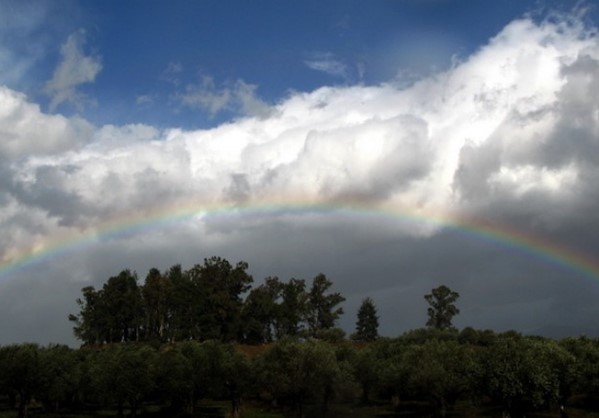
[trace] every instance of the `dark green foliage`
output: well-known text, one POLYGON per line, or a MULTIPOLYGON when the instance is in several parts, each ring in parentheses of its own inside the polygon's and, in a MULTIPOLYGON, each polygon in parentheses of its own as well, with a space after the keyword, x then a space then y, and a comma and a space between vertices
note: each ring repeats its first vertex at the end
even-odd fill
POLYGON ((76 336, 87 345, 77 351, 61 346, 41 347, 30 345, 0 347, 0 394, 24 417, 33 398, 48 410, 92 405, 113 407, 122 416, 126 407, 133 416, 149 398, 168 406, 168 415, 196 414, 199 400, 207 399, 230 402, 230 416, 240 416, 244 397, 295 408, 302 416, 310 406, 309 416, 322 415, 332 401, 353 403, 390 400, 396 412, 403 415, 407 404, 420 404, 417 414, 444 416, 458 402, 474 405, 484 403, 517 417, 542 408, 556 408, 575 396, 591 405, 599 400, 599 342, 584 338, 555 341, 539 337, 528 337, 514 331, 500 333, 468 327, 458 332, 450 321, 460 312, 454 304, 460 295, 443 285, 424 297, 429 305, 427 327, 407 332, 395 339, 378 337, 378 318, 374 304, 368 297, 360 306, 353 342, 347 341, 343 330, 335 327, 344 297, 330 290, 333 283, 322 274, 315 277, 308 291, 302 278, 284 282, 272 276, 252 290, 247 262, 233 264, 215 256, 185 271, 178 264, 164 273, 151 268, 144 285, 138 285, 135 273, 126 270, 108 280, 100 290, 84 287, 78 315, 71 315, 76 336), (252 355, 242 355, 231 342, 269 345, 243 349, 252 355))
POLYGON ((194 380, 195 374, 192 368, 192 362, 189 356, 184 355, 181 349, 181 345, 169 345, 159 352, 156 363, 156 387, 160 398, 169 403, 170 410, 174 413, 181 413, 185 407, 188 412, 192 410, 195 403, 195 399, 201 385, 194 380))
POLYGON ((194 337, 201 340, 218 339, 225 341, 237 341, 242 333, 241 315, 242 305, 242 295, 250 289, 253 278, 247 273, 248 263, 240 262, 234 267, 226 260, 219 257, 213 257, 205 260, 203 265, 196 265, 188 272, 197 297, 194 307, 195 327, 198 333, 194 337))
MULTIPOLYGON (((0 346, 0 402, 23 418, 28 415, 75 416, 89 415, 82 409, 110 409, 120 416, 142 414, 150 406, 163 408, 162 416, 197 415, 205 401, 225 403, 230 416, 241 416, 245 399, 254 404, 270 405, 274 402, 284 409, 292 408, 301 416, 326 416, 328 407, 361 402, 392 406, 398 416, 459 416, 464 405, 481 405, 499 415, 502 409, 513 417, 532 416, 558 416, 558 406, 572 401, 593 407, 599 385, 599 341, 587 338, 569 339, 559 341, 510 333, 498 334, 480 344, 480 335, 487 336, 488 331, 469 330, 466 334, 447 330, 415 330, 397 339, 379 338, 374 342, 327 341, 284 338, 267 346, 248 348, 216 341, 167 343, 156 349, 147 344, 124 343, 82 347, 78 350, 56 345, 43 347, 33 344, 0 346)), ((481 416, 474 411, 468 416, 481 416)))
POLYGON ((368 347, 361 350, 357 351, 351 362, 354 378, 361 388, 361 402, 365 404, 370 402, 372 394, 380 383, 381 372, 376 353, 374 347, 368 347))
POLYGON ((18 418, 27 417, 30 403, 34 396, 41 391, 42 381, 40 367, 40 347, 36 344, 23 344, 19 345, 11 345, 0 348, 0 380, 1 385, 8 394, 13 397, 11 402, 18 408, 18 418))
POLYGON ((276 334, 277 338, 281 338, 285 336, 298 336, 304 328, 303 321, 307 312, 307 306, 308 296, 305 290, 305 281, 293 278, 286 283, 282 283, 281 299, 279 311, 276 321, 276 334))
POLYGON ((143 323, 143 308, 141 291, 137 283, 137 275, 128 270, 124 270, 117 276, 111 277, 104 285, 102 289, 97 291, 91 286, 82 289, 83 298, 76 301, 81 308, 79 315, 69 315, 69 320, 75 322, 74 332, 77 337, 86 343, 95 344, 109 342, 135 341, 140 339, 140 334, 143 323))
POLYGON ((151 341, 165 341, 169 331, 170 319, 173 314, 173 295, 174 285, 169 274, 161 274, 159 270, 152 268, 146 277, 145 283, 142 289, 143 302, 145 311, 144 332, 144 339, 151 341))
POLYGON ((492 345, 496 341, 497 335, 491 330, 477 330, 471 327, 466 327, 459 333, 458 337, 458 341, 463 344, 470 344, 474 345, 487 346, 492 345))
POLYGON ((371 298, 365 298, 362 302, 357 314, 356 331, 352 336, 352 339, 359 341, 374 341, 378 336, 378 327, 379 325, 376 307, 371 298))
POLYGON ((338 292, 326 294, 333 283, 325 275, 321 273, 314 278, 312 284, 308 297, 306 313, 306 320, 310 335, 314 336, 320 331, 333 328, 337 319, 343 314, 343 309, 337 306, 346 299, 338 292))
POLYGON ((453 317, 460 312, 454 303, 459 297, 459 293, 453 291, 446 286, 442 285, 432 290, 432 293, 425 295, 425 299, 430 306, 427 311, 429 319, 426 324, 429 327, 437 329, 448 329, 453 327, 451 322, 453 317))
POLYGON ((63 406, 70 406, 76 402, 82 374, 82 360, 76 351, 64 345, 51 345, 46 348, 40 349, 39 353, 40 373, 40 391, 37 398, 42 401, 48 410, 58 411, 63 406))
POLYGON ((561 341, 560 345, 568 351, 573 357, 573 361, 571 371, 572 391, 585 396, 590 403, 599 404, 599 340, 585 337, 569 338, 561 341))
POLYGON ((247 273, 248 264, 242 261, 234 265, 221 257, 211 257, 185 271, 178 264, 163 273, 153 267, 148 273, 144 285, 138 285, 136 274, 127 269, 110 278, 99 291, 90 285, 82 289, 82 298, 76 300, 81 310, 77 315, 69 315, 69 320, 75 323, 74 335, 86 344, 100 344, 135 341, 140 342, 150 342, 156 346, 166 342, 195 340, 199 341, 216 340, 227 342, 265 343, 287 336, 313 336, 331 341, 344 338, 344 332, 335 328, 335 323, 344 310, 338 305, 346 299, 337 292, 328 292, 333 283, 322 274, 315 277, 309 292, 306 291, 306 281, 294 278, 285 283, 274 277, 266 278, 263 284, 252 290, 253 277, 247 273))
POLYGON ((97 394, 117 407, 119 417, 123 415, 125 404, 129 405, 131 416, 135 416, 140 404, 150 393, 154 387, 156 379, 156 352, 153 348, 143 345, 139 346, 126 344, 108 346, 100 351, 93 359, 90 369, 92 385, 97 394))
POLYGON ((416 394, 428 398, 436 415, 444 417, 448 409, 461 397, 468 393, 472 385, 471 378, 476 367, 470 347, 460 346, 456 341, 448 341, 444 342, 432 339, 422 344, 412 345, 406 348, 403 359, 407 372, 407 386, 416 394))
POLYGON ((486 394, 503 405, 505 410, 512 415, 522 414, 527 407, 539 408, 562 400, 569 391, 571 370, 575 358, 553 341, 544 339, 501 337, 497 342, 487 349, 483 356, 484 368, 484 386, 486 394))
POLYGON ((251 290, 245 301, 242 311, 242 315, 244 326, 244 342, 251 344, 256 344, 273 341, 277 325, 280 321, 281 309, 279 302, 284 284, 280 282, 277 277, 268 277, 263 284, 251 290))
POLYGON ((329 344, 315 340, 311 340, 303 342, 291 339, 284 339, 278 342, 259 359, 259 369, 261 373, 260 385, 275 399, 283 403, 289 403, 296 408, 300 416, 303 417, 305 402, 316 402, 326 407, 335 389, 335 385, 340 382, 341 371, 335 356, 335 352, 329 344))
POLYGON ((124 270, 117 276, 111 277, 103 287, 103 305, 107 312, 106 321, 108 328, 108 342, 134 341, 138 341, 143 319, 143 311, 141 290, 137 282, 137 275, 128 270, 124 270))

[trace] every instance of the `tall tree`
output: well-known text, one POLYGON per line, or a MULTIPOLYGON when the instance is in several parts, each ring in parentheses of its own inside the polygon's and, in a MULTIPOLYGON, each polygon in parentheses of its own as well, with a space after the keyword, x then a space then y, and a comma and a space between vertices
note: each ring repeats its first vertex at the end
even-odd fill
POLYGON ((144 333, 145 339, 165 341, 171 313, 170 301, 172 297, 173 288, 173 284, 168 274, 162 274, 155 268, 151 268, 146 278, 142 291, 143 303, 145 314, 144 333))
POLYGON ((310 291, 308 295, 307 312, 306 318, 310 333, 314 336, 320 331, 333 328, 337 319, 343 314, 343 309, 337 306, 346 300, 339 292, 327 293, 333 283, 322 273, 314 277, 310 291))
POLYGON ((428 320, 426 325, 432 328, 439 329, 449 329, 453 328, 452 323, 452 318, 460 312, 454 303, 459 298, 460 294, 454 291, 444 285, 439 286, 439 287, 432 289, 432 293, 424 296, 429 305, 428 312, 428 320))
POLYGON ((173 342, 179 340, 188 340, 199 336, 195 319, 194 308, 200 300, 197 290, 197 287, 193 284, 187 271, 182 270, 181 265, 177 264, 170 268, 167 274, 169 279, 172 284, 172 292, 168 304, 171 315, 167 335, 167 339, 173 342))
POLYGON ((378 336, 378 327, 379 325, 376 307, 371 298, 367 297, 362 302, 357 314, 356 331, 354 335, 352 335, 352 339, 360 341, 374 341, 378 336))
POLYGON ((246 299, 242 310, 242 314, 244 326, 244 342, 252 344, 257 344, 272 341, 274 329, 279 315, 280 307, 278 303, 282 289, 282 284, 277 277, 268 277, 263 284, 251 290, 246 299))
POLYGON ((73 329, 75 336, 86 344, 95 344, 102 343, 108 340, 108 333, 107 314, 102 291, 96 289, 92 286, 87 286, 82 289, 82 298, 78 298, 76 302, 80 306, 80 311, 78 315, 69 314, 69 321, 76 323, 73 329))
POLYGON ((242 295, 250 289, 253 278, 247 272, 248 264, 242 261, 237 263, 234 267, 225 259, 218 257, 214 257, 204 260, 204 265, 195 265, 189 272, 193 284, 198 288, 199 302, 196 306, 196 313, 201 333, 200 339, 204 340, 211 339, 219 339, 223 341, 231 341, 238 340, 241 334, 241 310, 243 303, 242 295))
POLYGON ((137 282, 137 274, 127 269, 120 272, 119 275, 112 277, 104 284, 102 291, 103 304, 106 308, 107 322, 109 333, 108 339, 110 342, 133 341, 138 340, 140 330, 143 320, 143 309, 141 292, 137 282))
POLYGON ((305 291, 305 280, 292 278, 286 283, 282 284, 280 309, 276 325, 276 334, 278 339, 284 336, 297 336, 303 329, 302 321, 305 316, 307 307, 307 300, 308 296, 305 291))

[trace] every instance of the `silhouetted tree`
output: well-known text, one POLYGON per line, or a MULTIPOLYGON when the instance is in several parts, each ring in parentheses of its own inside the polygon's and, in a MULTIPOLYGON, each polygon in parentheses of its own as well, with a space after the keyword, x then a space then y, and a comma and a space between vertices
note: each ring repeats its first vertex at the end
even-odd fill
POLYGON ((379 325, 376 307, 372 299, 368 297, 363 300, 357 314, 356 331, 352 336, 352 339, 360 341, 374 341, 378 336, 378 327, 379 325))
POLYGON ((452 323, 452 318, 460 312, 454 303, 459 298, 460 294, 454 291, 444 285, 439 286, 439 287, 432 289, 432 293, 423 296, 430 306, 428 309, 428 320, 426 324, 428 326, 437 329, 448 329, 453 328, 452 323))
POLYGON ((322 273, 314 277, 310 291, 308 294, 306 314, 306 321, 309 329, 310 335, 315 336, 320 331, 329 329, 334 327, 336 321, 343 312, 342 308, 337 306, 346 299, 340 293, 336 292, 326 294, 333 283, 322 273))
POLYGON ((169 322, 172 312, 172 308, 171 304, 173 289, 173 284, 168 274, 162 274, 157 268, 151 268, 146 278, 145 282, 141 290, 145 315, 144 328, 144 340, 152 340, 165 341, 168 329, 170 325, 169 322))
POLYGON ((196 289, 197 299, 195 300, 194 313, 196 324, 200 331, 199 340, 218 339, 224 341, 234 341, 239 339, 242 334, 241 311, 243 302, 242 295, 250 289, 253 278, 247 272, 248 264, 242 261, 233 266, 225 259, 218 257, 214 257, 204 260, 204 265, 195 265, 188 273, 196 289))
POLYGON ((302 321, 306 314, 307 308, 307 302, 308 296, 305 291, 305 280, 292 278, 286 283, 282 283, 281 301, 276 324, 276 334, 277 338, 281 338, 285 336, 298 336, 303 329, 302 321))
POLYGON ((277 324, 281 309, 279 302, 283 286, 277 277, 268 277, 263 284, 251 290, 244 302, 242 310, 242 315, 244 327, 244 342, 252 344, 256 344, 273 341, 274 336, 275 326, 277 324))

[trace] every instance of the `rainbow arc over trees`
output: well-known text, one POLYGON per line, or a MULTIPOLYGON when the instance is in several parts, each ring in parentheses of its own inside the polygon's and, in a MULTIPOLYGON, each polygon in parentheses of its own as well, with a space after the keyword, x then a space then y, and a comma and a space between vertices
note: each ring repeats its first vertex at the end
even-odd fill
POLYGON ((200 222, 214 218, 225 220, 229 217, 262 216, 276 216, 287 215, 299 217, 306 215, 317 215, 355 218, 357 220, 382 218, 383 220, 426 225, 453 230, 469 239, 485 241, 519 254, 536 259, 551 266, 570 271, 593 281, 599 281, 599 261, 585 254, 544 238, 523 232, 513 227, 492 223, 482 219, 468 218, 447 212, 395 206, 376 206, 358 203, 278 202, 260 202, 221 204, 202 204, 187 201, 172 205, 126 213, 98 223, 86 229, 50 237, 29 247, 13 251, 11 257, 0 261, 0 281, 16 275, 19 271, 28 267, 65 254, 75 253, 82 249, 104 241, 122 236, 139 234, 166 227, 173 224, 196 219, 200 222))

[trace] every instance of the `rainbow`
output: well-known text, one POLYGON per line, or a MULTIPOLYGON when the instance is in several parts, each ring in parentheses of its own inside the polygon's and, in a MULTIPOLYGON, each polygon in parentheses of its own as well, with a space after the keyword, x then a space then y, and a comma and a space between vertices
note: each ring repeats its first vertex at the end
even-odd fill
POLYGON ((310 203, 300 202, 292 203, 254 202, 242 204, 200 204, 188 201, 148 210, 138 211, 117 216, 86 229, 64 233, 33 244, 29 247, 13 251, 11 257, 0 262, 0 280, 13 276, 26 268, 66 254, 76 253, 82 249, 107 240, 116 239, 124 236, 141 234, 177 223, 196 219, 226 218, 230 216, 265 216, 318 214, 329 216, 347 216, 361 218, 381 218, 391 221, 430 225, 434 227, 454 230, 470 239, 482 240, 543 262, 551 266, 575 273, 593 281, 599 281, 599 262, 593 258, 580 252, 538 236, 526 233, 509 226, 492 223, 484 220, 460 216, 447 212, 436 212, 420 208, 378 207, 357 203, 310 203))

